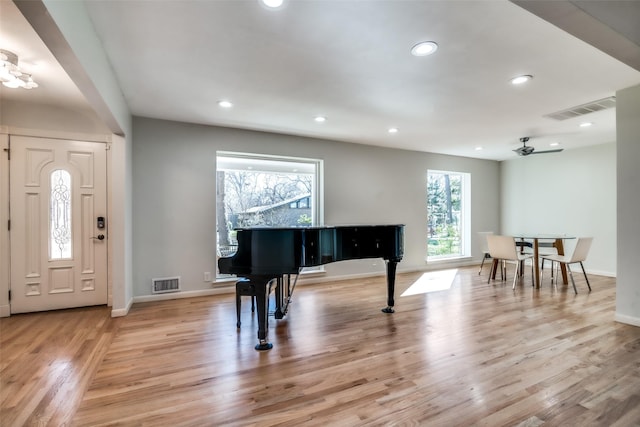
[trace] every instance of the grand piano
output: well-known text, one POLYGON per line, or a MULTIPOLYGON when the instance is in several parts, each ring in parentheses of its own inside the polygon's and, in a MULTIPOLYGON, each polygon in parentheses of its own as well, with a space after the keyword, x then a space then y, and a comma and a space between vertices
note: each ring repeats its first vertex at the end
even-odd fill
POLYGON ((404 225, 352 225, 346 226, 292 227, 277 228, 265 227, 237 228, 238 251, 232 256, 219 258, 218 263, 219 272, 223 274, 234 274, 249 281, 255 287, 256 305, 258 320, 258 342, 255 350, 267 350, 272 348, 272 344, 267 341, 268 323, 268 307, 269 291, 273 282, 277 283, 275 291, 276 304, 274 316, 278 320, 285 316, 299 274, 302 268, 322 265, 338 261, 369 258, 382 258, 386 261, 387 275, 387 306, 381 310, 386 313, 394 313, 394 294, 396 267, 403 257, 403 241, 404 225), (295 281, 291 285, 291 275, 295 275, 295 281))

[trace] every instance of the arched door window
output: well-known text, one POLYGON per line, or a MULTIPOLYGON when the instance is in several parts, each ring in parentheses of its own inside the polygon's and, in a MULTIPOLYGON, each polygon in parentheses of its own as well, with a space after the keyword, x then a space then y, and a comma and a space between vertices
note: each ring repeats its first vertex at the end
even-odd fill
POLYGON ((72 256, 72 227, 71 204, 71 175, 67 170, 58 169, 51 172, 51 187, 50 202, 49 225, 50 230, 49 245, 49 251, 50 259, 54 260, 61 259, 70 259, 72 256))

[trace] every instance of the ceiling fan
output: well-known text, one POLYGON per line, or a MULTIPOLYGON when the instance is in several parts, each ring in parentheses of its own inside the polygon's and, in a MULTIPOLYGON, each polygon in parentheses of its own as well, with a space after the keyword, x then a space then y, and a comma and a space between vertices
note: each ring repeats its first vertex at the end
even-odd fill
POLYGON ((560 152, 564 149, 558 149, 543 151, 535 151, 535 148, 531 146, 527 146, 526 144, 529 140, 529 137, 523 137, 519 139, 524 145, 512 151, 516 152, 520 156, 527 156, 531 154, 540 154, 560 152))

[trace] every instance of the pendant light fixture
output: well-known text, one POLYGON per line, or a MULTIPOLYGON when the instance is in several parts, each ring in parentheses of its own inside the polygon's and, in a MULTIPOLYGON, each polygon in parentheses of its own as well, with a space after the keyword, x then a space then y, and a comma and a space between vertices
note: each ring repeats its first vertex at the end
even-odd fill
POLYGON ((38 87, 38 84, 34 82, 31 75, 22 71, 18 64, 18 56, 14 53, 4 49, 0 49, 0 81, 5 87, 12 88, 19 88, 30 89, 38 87))

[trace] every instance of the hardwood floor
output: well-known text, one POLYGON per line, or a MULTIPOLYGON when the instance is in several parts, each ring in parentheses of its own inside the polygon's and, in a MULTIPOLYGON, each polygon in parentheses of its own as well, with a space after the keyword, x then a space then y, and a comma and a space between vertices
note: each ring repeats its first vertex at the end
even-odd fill
POLYGON ((546 279, 541 289, 532 289, 528 276, 513 292, 510 281, 486 283, 488 269, 479 277, 476 266, 459 270, 449 290, 409 296, 400 296, 422 273, 400 274, 397 279, 395 315, 380 313, 385 303, 385 279, 381 277, 298 287, 286 319, 270 321, 269 337, 275 348, 266 352, 255 351, 257 322, 246 299, 243 305, 242 328, 237 330, 233 294, 134 305, 128 317, 112 319, 105 307, 11 316, 0 320, 1 425, 150 426, 385 426, 389 425, 458 426, 640 426, 640 328, 614 322, 615 279, 590 275, 593 292, 588 293, 583 279, 577 281, 578 295, 568 286, 552 287, 546 279))

